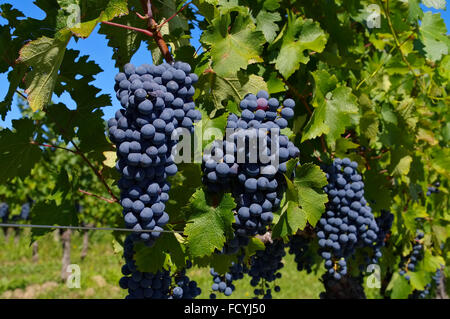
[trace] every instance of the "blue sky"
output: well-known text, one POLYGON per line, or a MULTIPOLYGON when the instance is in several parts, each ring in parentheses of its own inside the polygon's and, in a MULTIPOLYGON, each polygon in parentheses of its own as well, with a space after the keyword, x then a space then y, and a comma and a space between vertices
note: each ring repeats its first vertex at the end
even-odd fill
MULTIPOLYGON (((110 94, 112 98, 112 105, 103 109, 105 121, 113 116, 116 110, 120 108, 120 103, 116 100, 113 88, 113 79, 118 70, 114 65, 112 58, 113 51, 107 44, 105 36, 98 33, 98 26, 87 39, 80 39, 76 43, 73 37, 69 44, 68 48, 79 50, 81 54, 90 56, 90 60, 94 60, 104 71, 98 74, 92 84, 102 89, 101 94, 110 94)), ((33 4, 33 0, 0 0, 0 4, 6 3, 10 3, 16 8, 22 11, 26 15, 38 19, 44 19, 45 13, 33 4)), ((151 63, 151 54, 143 45, 133 57, 131 62, 136 65, 147 63, 151 63)), ((6 120, 0 120, 0 127, 11 127, 11 120, 20 118, 20 114, 14 102, 12 110, 7 115, 6 120)), ((7 78, 7 74, 0 74, 0 98, 3 99, 8 89, 9 85, 7 78)), ((54 96, 53 101, 65 103, 69 108, 74 108, 75 104, 66 92, 59 98, 54 96)), ((199 40, 200 32, 198 31, 193 33, 192 45, 197 49, 200 45, 199 40)), ((444 11, 440 10, 441 14, 444 19, 448 30, 450 25, 450 16, 449 11, 444 11)), ((6 24, 6 20, 0 17, 0 25, 6 24)), ((431 10, 423 6, 424 11, 429 11, 431 10)), ((437 12, 437 10, 430 11, 437 12)))

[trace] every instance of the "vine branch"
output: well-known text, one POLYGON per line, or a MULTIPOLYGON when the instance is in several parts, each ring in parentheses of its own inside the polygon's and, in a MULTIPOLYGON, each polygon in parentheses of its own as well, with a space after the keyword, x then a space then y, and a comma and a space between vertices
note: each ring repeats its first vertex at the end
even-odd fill
POLYGON ((109 203, 118 203, 118 200, 116 199, 109 199, 99 195, 95 194, 92 193, 81 189, 78 189, 78 191, 86 195, 98 198, 109 203))
POLYGON ((151 37, 155 36, 153 34, 153 33, 147 30, 130 26, 126 25, 124 25, 107 21, 103 21, 102 23, 109 25, 118 27, 122 28, 139 32, 147 35, 151 37))
POLYGON ((192 1, 190 1, 188 2, 175 13, 170 17, 169 18, 164 20, 161 24, 158 25, 158 29, 161 29, 162 26, 174 18, 188 6, 192 1))
POLYGON ((152 36, 160 50, 166 62, 170 64, 173 63, 173 58, 168 47, 159 30, 158 25, 155 20, 153 16, 154 9, 152 5, 150 0, 140 0, 143 10, 148 18, 147 26, 147 30, 152 34, 152 36))
POLYGON ((51 148, 61 149, 75 154, 78 154, 78 152, 71 149, 70 149, 63 147, 49 144, 39 143, 33 140, 29 142, 31 143, 30 144, 46 147, 51 148))
POLYGON ((105 187, 112 198, 113 200, 118 201, 118 199, 114 194, 112 190, 106 182, 103 176, 100 171, 98 171, 85 155, 81 152, 77 145, 72 141, 71 142, 74 146, 76 150, 78 155, 85 161, 94 173, 100 180, 105 187))

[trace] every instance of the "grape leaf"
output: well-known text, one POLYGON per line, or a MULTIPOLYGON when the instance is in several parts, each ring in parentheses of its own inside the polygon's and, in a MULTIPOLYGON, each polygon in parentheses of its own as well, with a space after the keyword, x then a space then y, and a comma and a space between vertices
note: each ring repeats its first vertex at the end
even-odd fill
POLYGON ((34 166, 41 158, 41 151, 38 146, 30 143, 32 136, 34 133, 34 124, 32 120, 24 118, 19 120, 12 120, 14 131, 7 129, 0 131, 0 164, 3 169, 0 172, 0 180, 5 181, 9 180, 17 176, 21 178, 25 178, 34 166))
POLYGON ((327 195, 323 193, 322 188, 327 185, 327 180, 324 172, 317 166, 311 163, 301 165, 297 165, 297 159, 292 159, 287 163, 287 177, 285 176, 287 185, 286 198, 286 202, 283 206, 281 215, 273 228, 273 237, 284 237, 288 235, 295 234, 298 230, 302 230, 306 225, 307 221, 314 227, 325 210, 325 203, 329 201, 327 195), (295 169, 295 177, 292 182, 288 176, 291 176, 295 169))
POLYGON ((183 208, 187 205, 192 196, 202 184, 201 175, 202 177, 200 164, 196 163, 182 163, 178 165, 178 173, 170 179, 171 187, 169 195, 169 200, 166 204, 166 211, 170 217, 169 223, 178 221, 185 220, 184 212, 183 208))
POLYGON ((215 72, 221 76, 227 76, 234 75, 240 69, 246 69, 249 64, 262 61, 260 54, 265 41, 263 33, 257 30, 250 16, 240 13, 232 23, 230 14, 221 15, 212 20, 210 27, 203 33, 200 40, 203 44, 211 47, 211 51, 212 65, 215 72))
POLYGON ((434 8, 438 10, 440 9, 445 10, 446 8, 446 0, 422 0, 422 3, 429 8, 434 8))
MULTIPOLYGON (((84 38, 88 37, 94 29, 99 22, 109 21, 117 17, 123 16, 128 14, 127 0, 110 0, 105 4, 101 3, 102 10, 97 18, 88 21, 78 22, 75 16, 75 21, 72 21, 73 25, 69 24, 68 26, 74 35, 84 38)), ((81 16, 85 15, 88 11, 94 11, 96 5, 98 1, 89 1, 82 4, 86 4, 81 7, 81 16)), ((71 7, 64 7, 61 5, 62 9, 73 8, 73 3, 71 7)), ((69 11, 72 15, 77 13, 76 9, 75 11, 69 11)))
POLYGON ((277 12, 268 12, 263 10, 258 13, 256 20, 257 26, 256 30, 262 31, 267 42, 270 43, 275 39, 276 35, 279 30, 279 26, 275 23, 281 20, 281 15, 277 12))
POLYGON ((325 210, 325 205, 328 201, 328 197, 321 189, 328 184, 325 173, 317 166, 311 163, 305 163, 307 164, 297 166, 295 169, 296 173, 293 182, 297 190, 299 199, 299 203, 306 215, 308 221, 313 227, 316 224, 325 210))
POLYGON ((207 115, 205 111, 203 111, 202 114, 201 126, 198 127, 202 129, 202 149, 204 153, 205 147, 209 144, 216 140, 221 140, 226 136, 224 131, 227 124, 228 113, 225 113, 212 119, 207 115))
POLYGON ((395 272, 387 288, 387 290, 392 290, 391 295, 390 294, 391 299, 406 299, 410 294, 413 290, 413 289, 406 279, 402 276, 395 272))
MULTIPOLYGON (((38 202, 32 206, 32 209, 30 213, 31 219, 31 223, 35 225, 41 225, 78 226, 78 214, 75 208, 74 202, 70 201, 63 201, 61 205, 57 205, 53 200, 48 202, 38 202)), ((44 235, 52 231, 51 229, 32 228, 32 241, 34 241, 39 237, 44 235)))
POLYGON ((232 224, 234 220, 233 210, 236 204, 230 194, 224 194, 217 205, 210 206, 207 201, 206 195, 202 189, 193 194, 186 212, 187 218, 187 224, 183 233, 186 235, 189 248, 189 254, 193 257, 200 257, 210 255, 216 249, 221 250, 227 238, 232 237, 232 224))
POLYGON ((267 85, 262 77, 252 74, 249 76, 239 73, 235 76, 222 77, 210 69, 207 69, 201 76, 197 85, 195 98, 196 104, 201 106, 209 113, 210 117, 214 117, 217 111, 224 108, 223 103, 225 101, 231 100, 238 104, 248 92, 256 94, 259 90, 267 90, 267 85))
POLYGON ((171 270, 182 269, 185 265, 185 253, 183 245, 178 241, 174 233, 162 233, 162 234, 151 248, 141 243, 134 246, 136 265, 141 272, 149 272, 154 273, 164 268, 168 270, 168 264, 176 265, 171 270))
POLYGON ((418 290, 424 290, 426 285, 430 282, 430 276, 427 276, 427 273, 423 271, 418 271, 417 269, 413 272, 407 272, 410 277, 410 282, 413 289, 418 290))
POLYGON ((66 47, 71 35, 69 31, 62 31, 54 38, 42 37, 26 44, 20 51, 18 62, 22 62, 33 69, 26 76, 26 92, 28 95, 27 99, 32 110, 34 111, 42 109, 51 101, 51 97, 55 86, 58 75, 58 71, 63 59, 66 47))
POLYGON ((334 148, 336 139, 345 132, 345 128, 352 123, 352 116, 358 113, 357 99, 352 93, 351 89, 347 87, 335 87, 337 83, 336 77, 330 75, 326 70, 313 71, 313 75, 315 82, 315 92, 312 104, 315 108, 312 116, 305 128, 302 138, 302 142, 306 140, 315 138, 326 133, 326 139, 329 146, 334 148))
POLYGON ((419 38, 424 46, 424 50, 427 58, 433 61, 437 61, 441 59, 442 56, 446 56, 448 54, 450 46, 450 38, 446 35, 447 31, 446 26, 444 21, 441 17, 440 13, 434 14, 430 12, 426 12, 423 17, 421 25, 419 28, 420 35, 419 38))
MULTIPOLYGON (((113 48, 113 59, 116 61, 115 66, 121 68, 130 61, 133 55, 139 48, 146 36, 139 32, 122 28, 119 28, 102 23, 98 32, 105 35, 108 41, 108 46, 113 48)), ((114 19, 114 22, 121 24, 145 29, 146 25, 145 21, 140 19, 136 14, 130 14, 114 19)), ((141 6, 139 0, 129 0, 129 7, 140 8, 141 6)))
POLYGON ((289 179, 286 179, 287 184, 286 197, 287 201, 279 218, 275 225, 273 226, 272 233, 273 238, 285 237, 294 234, 299 230, 302 230, 306 225, 307 221, 306 214, 303 209, 298 206, 298 195, 294 185, 289 179))
POLYGON ((103 160, 103 165, 108 166, 106 167, 114 168, 116 163, 117 157, 117 153, 114 151, 104 151, 103 154, 105 158, 104 162, 103 160))
POLYGON ((221 274, 224 274, 229 271, 229 269, 233 262, 237 261, 236 255, 220 254, 213 254, 209 256, 198 257, 194 257, 192 261, 200 267, 214 268, 214 270, 221 274))
POLYGON ((319 24, 310 19, 304 19, 301 17, 296 17, 291 12, 288 16, 288 23, 273 44, 271 50, 279 50, 279 53, 273 61, 277 70, 287 79, 300 67, 300 63, 305 64, 309 61, 309 56, 305 55, 305 50, 310 50, 318 52, 322 52, 324 50, 327 40, 327 36, 324 31, 320 28, 319 24))

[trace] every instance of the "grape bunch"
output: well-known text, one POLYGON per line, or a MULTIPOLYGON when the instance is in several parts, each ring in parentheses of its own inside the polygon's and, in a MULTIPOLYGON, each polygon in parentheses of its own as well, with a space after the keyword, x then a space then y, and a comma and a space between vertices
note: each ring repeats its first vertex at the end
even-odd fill
POLYGON ((325 267, 330 275, 331 275, 337 280, 347 274, 347 258, 352 255, 357 247, 373 246, 378 237, 379 229, 371 210, 364 197, 364 184, 361 176, 357 171, 358 164, 347 158, 342 159, 336 158, 330 166, 324 168, 327 177, 328 183, 324 189, 328 196, 329 201, 326 206, 326 212, 319 221, 316 229, 319 240, 319 253, 325 261, 325 267))
POLYGON ((283 175, 286 171, 286 163, 289 159, 298 157, 300 152, 286 136, 280 133, 280 130, 286 128, 289 120, 293 117, 295 102, 291 99, 286 99, 281 106, 277 99, 271 98, 266 91, 259 91, 256 95, 248 93, 240 103, 242 111, 241 118, 234 114, 229 114, 226 128, 227 136, 221 141, 214 141, 209 153, 205 152, 202 165, 204 186, 213 193, 230 191, 237 203, 234 227, 236 237, 225 245, 224 252, 229 253, 235 253, 242 246, 248 244, 248 237, 265 233, 267 227, 273 221, 273 214, 279 207, 284 190, 284 179, 283 175))
POLYGON ((9 205, 6 203, 0 203, 0 217, 2 221, 2 223, 7 223, 9 215, 9 205))
POLYGON ((294 259, 297 265, 297 270, 300 271, 306 270, 308 274, 312 271, 311 266, 314 260, 313 254, 311 250, 309 250, 310 240, 301 235, 297 234, 289 237, 289 241, 287 245, 289 254, 294 254, 294 259))
POLYGON ((172 278, 169 270, 160 270, 155 273, 143 272, 139 271, 133 258, 133 251, 134 241, 131 236, 127 236, 124 245, 124 252, 125 264, 122 268, 123 277, 119 280, 119 286, 123 289, 128 289, 128 294, 125 299, 193 299, 201 293, 201 289, 197 287, 197 283, 189 279, 185 274, 184 269, 174 276, 175 286, 172 283, 172 278))
POLYGON ((123 208, 123 214, 126 227, 137 231, 133 235, 133 239, 143 241, 150 247, 160 235, 163 228, 168 222, 169 217, 165 210, 165 204, 169 198, 170 185, 166 178, 177 173, 177 166, 174 162, 173 150, 177 143, 171 138, 178 129, 185 129, 192 133, 194 129, 193 123, 201 119, 201 113, 195 109, 195 104, 192 99, 195 91, 193 85, 198 79, 197 75, 192 73, 189 64, 181 62, 176 62, 172 65, 165 63, 158 65, 150 65, 146 64, 136 67, 129 63, 124 66, 124 71, 117 74, 115 78, 115 89, 119 100, 123 108, 116 112, 115 117, 108 121, 110 140, 116 144, 118 158, 116 167, 122 176, 118 183, 121 193, 120 201, 123 208), (142 230, 153 230, 153 232, 138 232, 142 230))
POLYGON ((377 233, 377 238, 376 242, 374 246, 374 255, 372 259, 371 263, 376 264, 382 256, 381 248, 386 245, 386 241, 391 232, 392 224, 394 219, 394 215, 390 212, 385 210, 381 210, 381 216, 374 218, 378 226, 379 231, 377 233))
POLYGON ((433 183, 433 186, 431 186, 427 187, 427 191, 426 196, 431 196, 432 193, 438 193, 440 192, 439 187, 440 187, 440 183, 439 181, 435 181, 437 182, 433 183))
MULTIPOLYGON (((265 299, 272 299, 272 291, 269 284, 279 278, 281 278, 281 273, 278 271, 284 266, 282 259, 285 255, 285 243, 281 240, 275 240, 271 243, 265 243, 265 250, 257 250, 255 254, 250 257, 250 266, 248 273, 251 278, 250 284, 254 287, 260 286, 254 290, 255 296, 261 295, 265 299)), ((274 291, 279 293, 280 287, 278 286, 274 286, 274 291)))
POLYGON ((27 202, 22 205, 20 215, 20 219, 25 221, 29 219, 29 216, 31 208, 31 203, 29 202, 27 202))
POLYGON ((201 294, 201 289, 197 286, 197 282, 190 280, 188 276, 186 276, 186 270, 187 269, 191 268, 192 264, 189 260, 186 268, 182 270, 174 276, 174 280, 176 285, 172 291, 172 295, 174 299, 193 299, 201 294))
POLYGON ((216 299, 217 296, 216 293, 223 293, 226 297, 230 296, 235 289, 235 285, 234 287, 233 282, 234 281, 242 279, 244 275, 248 270, 243 263, 244 255, 238 256, 238 262, 233 262, 228 272, 223 275, 221 275, 212 268, 210 269, 210 273, 213 278, 213 283, 211 287, 212 291, 213 291, 210 295, 210 299, 216 299))
POLYGON ((405 279, 410 280, 410 276, 406 273, 410 271, 414 272, 419 261, 423 259, 423 247, 422 240, 424 236, 423 232, 417 229, 416 236, 414 242, 412 251, 407 257, 403 258, 400 264, 400 269, 399 274, 405 277, 405 279))

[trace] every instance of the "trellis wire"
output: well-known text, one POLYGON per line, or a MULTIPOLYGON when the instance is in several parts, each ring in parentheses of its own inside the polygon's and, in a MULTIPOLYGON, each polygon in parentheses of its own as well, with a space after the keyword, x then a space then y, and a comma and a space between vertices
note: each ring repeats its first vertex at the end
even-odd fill
POLYGON ((18 224, 0 223, 0 227, 24 228, 35 228, 58 229, 63 229, 86 230, 106 230, 111 231, 132 232, 141 233, 146 232, 150 232, 171 233, 178 233, 182 234, 184 232, 182 231, 159 230, 136 230, 124 228, 101 227, 78 226, 71 226, 49 225, 45 225, 23 224, 18 224))

